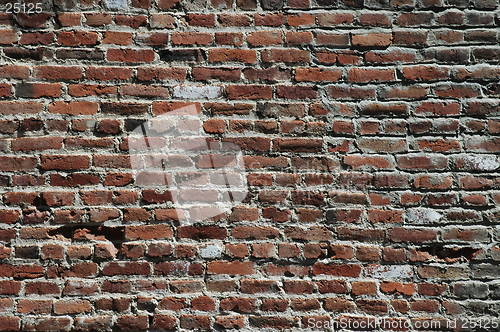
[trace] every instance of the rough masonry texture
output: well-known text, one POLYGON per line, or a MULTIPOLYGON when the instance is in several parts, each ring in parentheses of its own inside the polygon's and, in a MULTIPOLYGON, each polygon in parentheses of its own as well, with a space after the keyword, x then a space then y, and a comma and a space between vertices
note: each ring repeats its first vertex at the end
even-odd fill
MULTIPOLYGON (((500 312, 499 179, 499 0, 260 0, 43 0, 43 12, 36 15, 0 13, 0 331, 137 331, 241 329, 245 330, 326 328, 342 321, 355 326, 371 320, 409 330, 453 330, 456 319, 483 318, 483 330, 496 330, 493 320, 500 312), (138 186, 128 151, 128 134, 145 121, 189 105, 196 107, 203 121, 203 132, 215 142, 235 142, 243 151, 250 194, 229 212, 209 219, 180 223, 169 191, 138 186)), ((208 202, 208 195, 199 197, 201 205, 208 202)), ((366 330, 390 330, 380 326, 366 330)))

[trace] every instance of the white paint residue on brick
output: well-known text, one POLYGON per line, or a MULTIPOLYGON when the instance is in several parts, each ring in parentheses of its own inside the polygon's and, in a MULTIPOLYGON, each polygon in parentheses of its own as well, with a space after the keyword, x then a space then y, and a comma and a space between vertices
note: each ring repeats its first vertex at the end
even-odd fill
POLYGON ((127 0, 105 0, 105 4, 108 9, 113 10, 117 10, 128 9, 128 5, 127 0))
POLYGON ((495 170, 500 167, 500 163, 498 161, 496 156, 492 155, 468 155, 464 157, 464 160, 468 166, 484 171, 491 171, 495 170))
POLYGON ((222 88, 217 86, 176 86, 173 93, 174 97, 178 98, 187 99, 213 99, 218 98, 222 96, 222 88))
POLYGON ((412 266, 404 265, 372 265, 367 267, 365 271, 366 277, 370 277, 380 279, 386 279, 395 280, 411 278, 414 274, 412 266))
POLYGON ((442 215, 434 210, 433 209, 425 208, 412 208, 407 211, 407 218, 409 223, 415 223, 422 224, 433 223, 437 222, 441 219, 442 215))
POLYGON ((202 248, 201 248, 199 252, 201 257, 204 258, 216 258, 220 257, 222 253, 222 249, 220 245, 216 244, 209 244, 202 248))

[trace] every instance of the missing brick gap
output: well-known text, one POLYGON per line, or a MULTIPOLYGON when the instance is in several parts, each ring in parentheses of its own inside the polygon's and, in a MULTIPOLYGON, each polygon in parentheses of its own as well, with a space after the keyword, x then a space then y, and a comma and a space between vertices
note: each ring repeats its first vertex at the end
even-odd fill
POLYGON ((462 258, 469 260, 473 259, 481 250, 480 248, 464 247, 444 247, 443 245, 435 244, 437 245, 432 245, 418 248, 417 250, 421 252, 425 252, 440 259, 447 260, 456 260, 462 258))
POLYGON ((40 195, 36 197, 33 203, 33 204, 38 211, 42 212, 47 211, 51 211, 51 210, 46 201, 46 200, 40 195))
POLYGON ((124 227, 120 226, 112 227, 100 225, 65 225, 49 231, 49 236, 63 236, 64 238, 76 240, 91 240, 110 241, 118 249, 124 241, 124 227))

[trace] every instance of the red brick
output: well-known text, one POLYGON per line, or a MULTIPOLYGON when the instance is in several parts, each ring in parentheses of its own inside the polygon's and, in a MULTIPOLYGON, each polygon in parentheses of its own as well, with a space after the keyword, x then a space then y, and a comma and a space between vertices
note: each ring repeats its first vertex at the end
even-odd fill
POLYGON ((252 23, 248 15, 240 14, 219 14, 218 17, 219 24, 224 27, 241 27, 248 26, 252 23))
POLYGON ((272 87, 268 86, 246 85, 231 85, 226 87, 226 91, 228 98, 233 99, 243 99, 247 100, 256 99, 272 99, 272 87))
POLYGON ((351 265, 345 264, 332 264, 314 263, 312 273, 315 275, 331 275, 336 276, 355 277, 359 277, 361 270, 361 266, 352 264, 351 265))
POLYGON ((201 239, 222 239, 226 238, 227 234, 227 230, 224 228, 216 226, 182 226, 178 228, 178 237, 182 238, 201 239))
POLYGON ((51 44, 54 40, 54 33, 50 32, 46 33, 31 33, 27 32, 22 34, 20 39, 19 42, 20 44, 37 45, 46 45, 51 44))
POLYGON ((96 102, 82 101, 67 102, 61 101, 57 101, 49 105, 48 109, 50 113, 64 114, 75 115, 90 115, 98 113, 98 106, 96 102))
POLYGON ((285 36, 285 41, 287 45, 308 45, 312 44, 313 40, 313 34, 310 32, 287 32, 285 36))
POLYGON ((4 280, 5 281, 0 281, 0 294, 5 295, 18 295, 20 291, 21 285, 22 284, 18 281, 14 281, 4 280))
POLYGON ((375 282, 365 281, 357 281, 351 283, 351 290, 352 294, 356 296, 365 295, 375 295, 377 291, 377 285, 375 282))
POLYGON ((255 14, 254 17, 255 25, 258 26, 274 26, 274 27, 283 25, 286 21, 286 17, 283 14, 279 13, 272 13, 268 14, 267 13, 263 14, 255 14))
POLYGON ((134 29, 138 29, 139 27, 147 25, 147 16, 145 15, 115 15, 114 18, 115 24, 123 26, 127 26, 134 29))
POLYGON ((215 301, 211 298, 207 296, 199 296, 201 297, 193 298, 191 301, 191 305, 192 309, 202 311, 214 311, 215 309, 215 301))
POLYGON ((352 34, 352 43, 354 46, 367 47, 386 47, 390 45, 392 41, 392 34, 388 33, 368 33, 364 34, 352 34))
POLYGON ((413 242, 417 243, 422 242, 426 242, 434 240, 437 238, 437 233, 435 230, 427 229, 403 228, 394 228, 389 231, 389 235, 392 241, 397 242, 413 242))
POLYGON ((82 14, 78 13, 69 13, 65 12, 67 13, 58 13, 57 15, 57 19, 60 24, 65 27, 72 26, 77 26, 81 25, 81 20, 82 14))
POLYGON ((197 14, 191 13, 187 15, 187 20, 188 24, 192 26, 213 27, 215 24, 215 15, 213 14, 197 14))
POLYGON ((17 42, 18 38, 16 31, 12 30, 0 30, 0 44, 3 45, 13 44, 17 42))
POLYGON ((254 267, 252 262, 228 261, 216 261, 208 263, 208 273, 213 274, 219 274, 240 275, 246 275, 254 273, 254 267))
POLYGON ((79 329, 85 330, 89 330, 110 329, 112 324, 112 320, 110 316, 106 316, 102 315, 104 316, 86 317, 79 317, 74 320, 75 327, 79 329))
POLYGON ((206 81, 215 79, 223 81, 239 81, 241 74, 241 70, 234 68, 203 68, 197 67, 192 69, 192 73, 194 80, 206 81))
POLYGON ((383 282, 380 286, 382 292, 387 293, 394 293, 403 295, 408 296, 410 296, 414 294, 416 290, 415 285, 410 283, 390 282, 383 282))
POLYGON ((399 46, 407 46, 412 47, 419 46, 421 47, 427 45, 428 31, 400 30, 393 32, 393 39, 392 44, 399 46))
POLYGON ((109 49, 107 52, 107 58, 109 61, 129 63, 145 63, 152 62, 155 57, 154 51, 150 50, 121 49, 109 49))
POLYGON ((167 88, 157 86, 153 86, 134 84, 126 85, 121 86, 120 90, 120 94, 126 96, 130 96, 148 98, 168 98, 170 94, 167 88))
POLYGON ((57 34, 57 41, 60 45, 67 46, 96 45, 98 38, 98 34, 94 32, 80 31, 62 31, 57 34))
POLYGON ((302 26, 308 26, 313 25, 315 21, 315 17, 313 15, 304 13, 299 13, 301 14, 292 15, 288 15, 287 18, 288 24, 291 26, 297 27, 302 26))
POLYGON ((88 156, 80 155, 41 155, 41 165, 42 169, 49 170, 74 170, 85 169, 90 167, 90 159, 88 156))
MULTIPOLYGON (((315 33, 315 41, 317 45, 332 46, 337 46, 344 47, 349 45, 349 35, 340 33, 315 33)), ((323 64, 331 64, 336 63, 338 59, 340 64, 347 64, 347 62, 355 62, 354 58, 360 58, 356 56, 352 56, 354 60, 348 61, 347 60, 345 55, 338 54, 333 52, 315 52, 319 62, 323 64), (339 55, 342 59, 342 61, 339 57, 339 55)))
POLYGON ((151 268, 148 262, 112 262, 104 265, 102 271, 103 275, 109 276, 120 275, 149 275, 151 272, 151 268))
POLYGON ((372 68, 368 69, 362 68, 354 68, 349 70, 348 75, 348 80, 351 82, 380 82, 393 81, 396 79, 395 75, 395 71, 392 69, 378 69, 372 68))
POLYGON ((172 15, 166 14, 151 14, 150 21, 150 23, 151 27, 156 28, 174 28, 175 26, 175 19, 172 15))
POLYGON ((171 227, 164 225, 143 225, 141 226, 127 226, 125 229, 125 237, 130 240, 137 240, 141 239, 142 240, 156 239, 173 238, 173 233, 171 227))
POLYGON ((103 38, 101 42, 104 44, 126 45, 128 45, 132 44, 132 35, 130 32, 110 31, 106 31, 103 38))
POLYGON ((215 319, 215 323, 216 325, 225 329, 240 329, 244 327, 245 323, 245 321, 244 316, 216 316, 215 319))
POLYGON ((175 330, 177 327, 177 321, 175 317, 173 316, 161 314, 155 314, 153 320, 152 326, 154 329, 165 330, 175 330))
POLYGON ((62 85, 59 83, 20 83, 16 85, 16 96, 21 97, 31 98, 50 97, 58 97, 61 95, 61 91, 62 85))
POLYGON ((233 298, 229 297, 224 299, 222 299, 220 304, 220 308, 225 311, 234 311, 244 313, 249 313, 254 311, 255 309, 255 299, 249 298, 233 298))
POLYGON ((61 290, 59 286, 52 282, 38 281, 36 282, 30 282, 25 285, 25 293, 28 294, 33 294, 44 295, 53 294, 57 295, 61 293, 61 290))
POLYGON ((383 314, 387 312, 388 310, 387 304, 385 301, 381 300, 372 300, 364 299, 362 300, 357 300, 356 303, 359 309, 365 312, 372 314, 383 314))
POLYGON ((280 62, 289 64, 296 63, 310 63, 310 55, 308 51, 296 49, 270 49, 268 50, 261 51, 261 58, 263 62, 271 63, 280 62))
POLYGON ((216 32, 215 35, 215 43, 218 45, 224 45, 241 46, 243 45, 244 37, 242 33, 232 32, 216 32))
POLYGON ((61 300, 59 301, 55 301, 54 306, 54 313, 59 314, 80 314, 88 312, 92 310, 91 303, 87 300, 61 300))
POLYGON ((29 67, 25 66, 15 65, 4 65, 0 67, 0 77, 5 78, 25 79, 28 78, 29 74, 29 67))
POLYGON ((116 326, 121 329, 127 331, 133 331, 144 330, 148 329, 149 325, 149 323, 148 316, 134 315, 127 315, 125 316, 119 316, 116 323, 116 326))
POLYGON ((250 46, 258 47, 262 46, 281 45, 283 37, 281 31, 259 31, 257 32, 253 32, 247 35, 247 41, 250 46))
POLYGON ((62 137, 39 137, 35 138, 26 137, 22 138, 18 138, 13 140, 11 144, 12 151, 33 151, 39 150, 62 149, 62 137))
POLYGON ((227 49, 226 49, 210 49, 208 53, 208 62, 239 62, 249 64, 256 63, 256 51, 252 50, 227 49))
POLYGON ((214 38, 212 34, 206 33, 184 32, 177 32, 172 34, 172 44, 177 45, 208 45, 212 43, 214 38))
POLYGON ((316 19, 319 25, 321 26, 328 27, 332 27, 340 25, 349 24, 353 23, 354 17, 354 15, 350 13, 324 13, 326 14, 321 14, 317 15, 316 19))
POLYGON ((20 331, 21 321, 22 320, 18 317, 14 316, 1 316, 0 319, 0 331, 20 331))
POLYGON ((295 78, 297 81, 314 82, 334 82, 339 80, 342 76, 342 72, 339 70, 326 70, 314 68, 297 68, 295 72, 295 78))
POLYGON ((117 91, 117 87, 100 85, 90 85, 76 84, 72 84, 68 86, 68 92, 71 96, 78 97, 92 96, 107 95, 116 95, 118 90, 117 91))
POLYGON ((277 86, 276 92, 277 98, 296 99, 317 99, 317 92, 314 87, 304 86, 277 86))
POLYGON ((392 21, 391 17, 384 13, 370 12, 366 13, 362 13, 358 18, 361 25, 370 26, 391 26, 392 22, 392 21))
POLYGON ((449 78, 449 69, 446 67, 424 65, 419 66, 403 67, 402 73, 405 78, 410 80, 423 81, 441 80, 449 78))
POLYGON ((132 75, 132 71, 128 68, 114 67, 90 67, 86 69, 86 76, 88 79, 101 81, 122 80, 126 80, 130 79, 132 75))
POLYGON ((187 315, 181 315, 180 318, 180 327, 186 329, 209 330, 211 325, 210 318, 209 316, 187 315))

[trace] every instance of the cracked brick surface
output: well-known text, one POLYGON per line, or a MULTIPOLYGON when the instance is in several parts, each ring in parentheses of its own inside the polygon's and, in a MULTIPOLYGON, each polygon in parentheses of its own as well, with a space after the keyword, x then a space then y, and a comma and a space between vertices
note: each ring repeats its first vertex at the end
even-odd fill
MULTIPOLYGON (((296 330, 342 327, 346 330, 374 321, 387 325, 369 326, 364 330, 389 330, 391 325, 408 330, 454 330, 458 319, 470 324, 482 319, 482 330, 497 330, 500 307, 499 182, 500 157, 499 64, 499 0, 89 0, 40 0, 41 14, 7 14, 7 1, 1 2, 0 25, 0 331, 34 331, 296 330), (212 205, 224 198, 217 190, 176 194, 155 182, 154 175, 138 172, 131 161, 130 135, 144 123, 187 107, 199 114, 200 132, 213 143, 230 143, 241 147, 248 195, 224 213, 215 214, 212 205), (188 210, 176 209, 175 198, 196 201, 188 210)), ((220 157, 194 160, 201 167, 229 161, 220 157)), ((151 141, 152 149, 166 143, 158 136, 151 141)), ((214 186, 223 184, 221 178, 209 178, 214 186)), ((191 130, 195 124, 186 122, 182 130, 191 130)))

